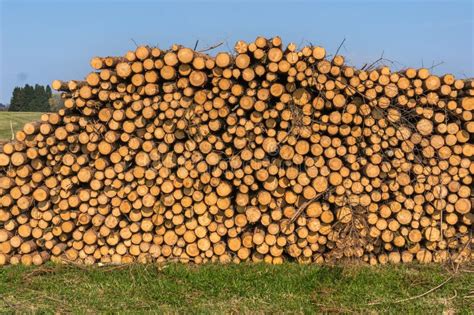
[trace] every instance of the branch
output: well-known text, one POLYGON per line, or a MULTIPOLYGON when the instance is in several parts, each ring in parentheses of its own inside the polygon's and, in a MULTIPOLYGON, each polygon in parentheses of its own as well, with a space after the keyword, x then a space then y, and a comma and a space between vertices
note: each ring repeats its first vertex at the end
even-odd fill
POLYGON ((452 276, 450 276, 450 277, 441 283, 437 286, 421 294, 407 298, 393 301, 381 302, 373 302, 368 304, 366 304, 371 306, 374 305, 379 305, 385 303, 396 304, 401 303, 419 298, 420 298, 427 295, 432 292, 440 288, 448 282, 454 277, 452 276))
POLYGON ((202 50, 197 51, 199 52, 205 52, 211 50, 212 50, 219 47, 224 44, 224 40, 223 42, 221 42, 212 46, 209 47, 202 50))
POLYGON ((345 36, 342 42, 341 42, 337 50, 336 49, 336 54, 335 52, 334 56, 338 55, 339 52, 341 48, 346 40, 345 36))

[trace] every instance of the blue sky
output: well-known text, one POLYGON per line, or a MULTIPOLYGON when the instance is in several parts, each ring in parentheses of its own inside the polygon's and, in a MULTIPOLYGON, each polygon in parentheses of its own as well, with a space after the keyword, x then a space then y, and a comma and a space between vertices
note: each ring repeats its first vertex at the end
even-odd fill
POLYGON ((280 35, 285 43, 292 42, 298 44, 311 43, 325 46, 329 52, 334 52, 345 37, 345 44, 340 53, 346 56, 350 64, 360 66, 378 59, 383 51, 385 57, 395 62, 394 68, 430 66, 443 62, 433 70, 436 74, 452 73, 461 78, 474 77, 473 54, 473 1, 314 1, 164 1, 132 1, 118 0, 80 1, 0 0, 0 102, 8 104, 14 87, 28 83, 48 84, 55 79, 67 80, 84 78, 91 69, 88 62, 92 56, 123 55, 127 50, 136 48, 133 40, 139 44, 158 45, 165 49, 175 42, 192 47, 198 39, 200 49, 221 41, 227 42, 220 49, 231 50, 236 40, 242 39, 250 41, 259 35, 269 36, 280 35))

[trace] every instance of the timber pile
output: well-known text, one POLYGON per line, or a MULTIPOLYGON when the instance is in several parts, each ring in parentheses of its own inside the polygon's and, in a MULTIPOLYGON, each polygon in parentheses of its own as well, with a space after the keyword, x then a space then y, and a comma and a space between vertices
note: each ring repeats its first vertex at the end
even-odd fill
POLYGON ((65 108, 56 113, 44 114, 40 122, 26 124, 14 141, 4 144, 0 154, 0 264, 41 264, 48 260, 71 261, 83 264, 179 261, 197 263, 259 261, 276 264, 286 260, 321 263, 353 258, 370 263, 429 262, 472 260, 472 204, 473 144, 469 141, 473 132, 474 81, 458 80, 449 74, 439 77, 423 68, 392 72, 386 67, 358 69, 348 66, 340 54, 329 58, 323 47, 304 47, 299 50, 293 43, 283 48, 280 38, 267 39, 260 37, 250 43, 239 41, 235 46, 235 54, 222 52, 213 57, 175 44, 170 50, 141 46, 122 57, 92 58, 91 65, 95 70, 83 81, 53 82, 53 88, 64 92, 65 108))

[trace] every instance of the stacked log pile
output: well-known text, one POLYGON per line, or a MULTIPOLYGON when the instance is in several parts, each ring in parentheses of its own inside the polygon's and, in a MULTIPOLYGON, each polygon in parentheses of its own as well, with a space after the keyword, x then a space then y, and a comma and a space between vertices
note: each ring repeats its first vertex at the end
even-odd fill
POLYGON ((95 69, 83 81, 53 82, 53 87, 62 92, 66 107, 56 113, 44 114, 40 122, 26 124, 14 141, 4 144, 0 154, 0 264, 41 264, 49 260, 74 262, 82 264, 180 261, 193 263, 261 261, 277 264, 287 260, 305 263, 356 259, 370 263, 432 262, 472 260, 472 180, 474 81, 460 80, 449 74, 439 77, 424 68, 393 72, 387 67, 359 69, 346 65, 342 55, 327 56, 324 48, 307 46, 299 49, 293 43, 283 47, 280 37, 269 39, 258 37, 253 43, 237 42, 234 55, 222 51, 214 57, 176 44, 166 51, 155 47, 141 46, 122 57, 93 58, 90 65, 95 69))

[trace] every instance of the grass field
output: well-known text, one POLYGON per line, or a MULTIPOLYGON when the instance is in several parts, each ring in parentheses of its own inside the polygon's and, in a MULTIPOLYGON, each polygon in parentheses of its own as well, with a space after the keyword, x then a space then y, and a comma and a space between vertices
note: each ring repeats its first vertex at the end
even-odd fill
POLYGON ((11 128, 15 132, 22 129, 23 125, 28 122, 39 120, 42 114, 38 112, 12 112, 0 111, 0 141, 6 141, 11 140, 12 135, 11 128))
POLYGON ((42 267, 9 266, 0 269, 0 313, 15 312, 71 312, 75 313, 94 312, 128 312, 231 313, 310 313, 314 312, 337 313, 395 313, 472 314, 474 310, 474 273, 465 270, 452 274, 439 265, 422 266, 416 265, 369 267, 365 266, 325 267, 309 265, 286 264, 277 266, 254 264, 189 266, 174 264, 162 266, 151 265, 145 266, 138 265, 109 267, 80 267, 54 265, 50 264, 42 267))

